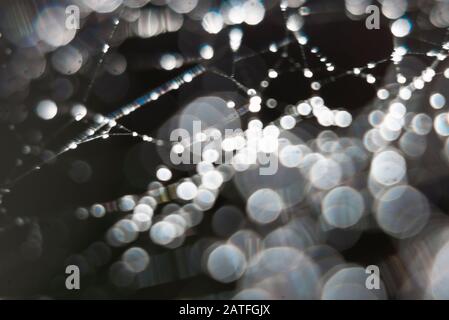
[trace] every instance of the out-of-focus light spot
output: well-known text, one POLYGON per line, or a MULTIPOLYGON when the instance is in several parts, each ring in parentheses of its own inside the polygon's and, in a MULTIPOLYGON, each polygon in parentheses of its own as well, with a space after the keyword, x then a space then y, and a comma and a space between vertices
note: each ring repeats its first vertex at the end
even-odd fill
POLYGON ((312 111, 312 107, 307 103, 303 102, 303 103, 298 104, 297 109, 298 113, 303 116, 308 116, 312 111))
POLYGON ((35 23, 36 32, 40 39, 44 41, 48 44, 54 47, 62 46, 67 44, 74 39, 76 33, 76 29, 70 29, 65 27, 66 17, 65 8, 58 6, 54 6, 52 7, 48 7, 41 11, 38 16, 35 23))
POLYGON ((87 114, 87 110, 85 106, 80 104, 75 104, 71 109, 71 115, 76 119, 74 120, 79 121, 83 119, 87 114))
POLYGON ((140 11, 140 15, 138 19, 133 25, 134 32, 140 37, 145 38, 151 37, 168 32, 175 32, 179 30, 182 26, 184 21, 183 15, 175 12, 169 9, 159 10, 161 9, 143 9, 140 11))
POLYGON ((357 191, 349 187, 344 186, 342 187, 338 187, 330 191, 325 197, 322 203, 322 212, 327 222, 331 225, 340 228, 346 228, 355 225, 361 218, 365 207, 363 198, 357 191))
POLYGON ((241 45, 243 36, 243 31, 239 28, 234 28, 230 31, 229 35, 230 41, 230 45, 231 49, 235 52, 238 51, 241 45))
POLYGON ((366 78, 367 82, 370 84, 374 84, 376 82, 376 78, 373 76, 374 75, 368 74, 366 78))
POLYGON ((118 53, 112 53, 107 55, 104 62, 104 66, 107 72, 108 72, 113 75, 120 75, 124 73, 127 67, 127 62, 126 58, 122 55, 118 53))
POLYGON ((136 247, 132 247, 124 252, 122 256, 123 261, 129 269, 136 273, 138 273, 146 269, 150 261, 150 259, 147 252, 141 248, 136 247))
POLYGON ((290 130, 294 128, 296 124, 296 121, 294 117, 287 115, 288 116, 283 116, 280 121, 280 124, 282 128, 286 130, 290 130))
POLYGON ((59 72, 66 75, 70 75, 76 73, 81 67, 83 62, 83 58, 79 50, 75 47, 68 45, 70 46, 65 46, 58 49, 52 54, 51 60, 53 67, 59 72))
POLYGON ((208 60, 213 58, 214 54, 214 50, 210 45, 206 44, 202 46, 201 46, 200 50, 200 54, 202 58, 208 60))
POLYGON ((250 196, 247 202, 247 211, 250 218, 254 221, 260 224, 267 224, 272 222, 278 218, 280 214, 283 209, 283 203, 281 197, 274 190, 270 189, 259 189, 250 196))
POLYGON ((99 13, 107 13, 112 12, 118 8, 123 2, 123 0, 84 0, 84 4, 86 5, 94 11, 98 12, 99 13))
POLYGON ((243 4, 243 9, 245 13, 245 20, 243 21, 249 25, 256 25, 260 23, 264 18, 265 14, 265 8, 261 1, 257 0, 248 0, 243 4))
POLYGON ((90 212, 93 217, 98 218, 103 217, 106 213, 106 211, 103 205, 99 204, 95 204, 90 208, 90 212))
POLYGON ((323 286, 321 298, 324 300, 378 300, 386 298, 386 295, 383 282, 381 286, 381 290, 372 290, 368 289, 365 283, 367 278, 364 268, 358 267, 347 267, 339 270, 329 278, 323 286))
POLYGON ((268 74, 269 78, 272 78, 273 79, 278 77, 278 72, 276 70, 270 69, 268 74))
POLYGON ((400 119, 404 117, 406 113, 407 110, 404 104, 400 102, 395 102, 390 105, 389 110, 390 114, 394 117, 398 119, 400 119))
POLYGON ((335 124, 340 127, 345 128, 350 126, 352 122, 352 116, 349 112, 345 111, 338 111, 335 116, 335 124))
POLYGON ((408 19, 403 18, 396 20, 391 26, 391 31, 394 36, 399 37, 403 37, 407 36, 410 32, 412 28, 412 24, 411 23, 408 19))
POLYGON ((303 18, 298 14, 291 14, 287 19, 287 24, 286 22, 287 28, 291 31, 299 31, 302 27, 304 23, 303 18))
POLYGON ((165 54, 161 57, 160 62, 160 64, 163 69, 168 70, 172 70, 182 65, 182 62, 180 58, 173 54, 165 54))
POLYGON ((133 210, 136 204, 134 199, 133 196, 127 195, 129 196, 123 196, 123 197, 119 199, 118 204, 119 209, 124 212, 127 212, 133 210))
POLYGON ((172 177, 172 172, 166 167, 161 167, 156 171, 156 175, 157 177, 160 181, 169 181, 172 177))
POLYGON ((386 232, 397 238, 401 239, 410 237, 416 235, 426 224, 430 214, 430 209, 426 197, 422 195, 419 191, 409 186, 403 185, 392 187, 383 193, 376 206, 376 216, 379 226, 386 232))
POLYGON ((234 281, 238 279, 242 276, 245 271, 246 267, 246 261, 245 257, 241 251, 236 247, 229 244, 225 244, 217 247, 210 253, 207 259, 207 270, 211 277, 216 280, 223 283, 229 283, 234 281))
POLYGON ((433 125, 431 117, 423 113, 414 116, 413 120, 412 118, 411 126, 414 132, 419 135, 427 135, 432 129, 432 125, 433 125))
POLYGON ((217 161, 219 159, 220 155, 219 151, 213 148, 209 148, 205 150, 204 150, 202 154, 202 160, 208 163, 213 163, 217 161))
POLYGON ((282 165, 289 168, 293 168, 299 166, 304 157, 304 153, 300 146, 285 146, 281 151, 279 155, 279 159, 282 165))
POLYGON ((435 299, 440 300, 445 300, 449 299, 449 273, 447 267, 449 263, 449 244, 447 241, 437 253, 432 266, 430 274, 430 289, 432 294, 435 299))
POLYGON ((87 219, 89 216, 89 211, 85 208, 79 208, 75 211, 75 215, 78 219, 83 220, 87 219))
POLYGON ((430 97, 430 105, 435 109, 440 109, 444 107, 446 103, 446 99, 442 94, 438 93, 433 93, 430 97))
POLYGON ((185 150, 184 146, 182 144, 178 143, 174 145, 173 144, 172 151, 172 152, 178 154, 182 154, 185 150))
POLYGON ((176 230, 175 226, 171 223, 166 221, 161 221, 156 223, 151 227, 150 234, 151 240, 155 243, 161 245, 167 245, 173 241, 176 237, 176 230))
POLYGON ((308 78, 312 78, 313 77, 313 73, 310 69, 306 68, 304 70, 304 77, 308 78))
POLYGON ((212 208, 215 202, 216 198, 216 194, 213 192, 207 189, 199 189, 195 197, 193 202, 202 210, 204 211, 208 210, 212 208))
POLYGON ((441 136, 449 136, 449 113, 442 113, 435 117, 434 122, 434 128, 438 135, 439 134, 441 136))
POLYGON ((229 19, 232 24, 239 24, 243 23, 246 15, 243 7, 239 4, 235 5, 234 5, 229 9, 228 16, 229 19))
POLYGON ((220 187, 224 181, 221 173, 215 170, 211 170, 207 172, 202 176, 202 185, 206 188, 213 190, 220 188, 220 187))
POLYGON ((383 185, 389 186, 397 183, 401 181, 404 177, 406 173, 406 163, 403 157, 397 152, 393 150, 386 150, 376 155, 373 160, 371 165, 371 169, 370 173, 375 180, 383 185))
POLYGON ((217 12, 211 11, 204 15, 203 19, 202 20, 202 25, 203 27, 208 33, 215 34, 219 33, 223 28, 224 24, 223 18, 221 14, 217 12))
POLYGON ((178 197, 183 200, 192 200, 197 195, 198 189, 196 185, 192 182, 188 181, 184 181, 186 182, 183 182, 177 186, 176 191, 178 197))
POLYGON ((340 165, 332 159, 320 159, 313 165, 310 174, 310 179, 314 187, 324 190, 328 190, 334 187, 340 183, 342 177, 342 173, 340 165))
POLYGON ((195 9, 195 8, 198 4, 198 0, 172 0, 168 2, 168 6, 177 13, 184 14, 188 13, 195 9))
POLYGON ((412 96, 412 91, 408 88, 404 87, 406 88, 401 88, 399 92, 399 97, 403 100, 409 100, 412 96))
POLYGON ((234 101, 228 101, 227 103, 227 107, 233 109, 231 108, 235 108, 236 105, 234 101))
POLYGON ((42 119, 46 120, 50 120, 54 118, 57 115, 58 109, 57 105, 52 101, 50 100, 41 100, 36 107, 36 114, 42 119))
POLYGON ((406 0, 386 0, 382 2, 382 12, 385 16, 386 17, 390 19, 397 19, 404 15, 407 9, 408 4, 406 0))
POLYGON ((422 135, 418 135, 417 133, 411 132, 405 132, 399 141, 399 145, 402 151, 408 156, 414 158, 418 157, 424 154, 427 146, 426 138, 422 135))

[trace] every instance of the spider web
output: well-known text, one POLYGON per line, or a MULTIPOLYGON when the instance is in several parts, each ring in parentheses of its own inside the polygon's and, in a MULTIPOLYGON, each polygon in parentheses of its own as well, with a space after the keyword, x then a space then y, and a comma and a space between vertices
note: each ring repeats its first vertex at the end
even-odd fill
MULTIPOLYGON (((412 7, 408 11, 386 23, 393 34, 393 51, 380 59, 349 67, 332 60, 332 55, 315 43, 315 32, 321 32, 320 27, 336 18, 349 20, 351 28, 364 28, 365 9, 358 15, 346 14, 351 2, 320 2, 314 3, 282 1, 276 4, 245 1, 265 9, 261 26, 272 16, 281 27, 281 37, 276 40, 266 39, 256 51, 244 46, 251 40, 252 30, 237 24, 221 27, 211 44, 199 46, 197 56, 171 52, 163 55, 154 67, 165 69, 177 75, 126 104, 102 114, 89 107, 90 96, 121 25, 129 23, 123 18, 126 6, 107 19, 105 42, 95 63, 81 101, 86 107, 86 115, 80 119, 70 119, 46 138, 50 140, 74 125, 77 132, 42 160, 17 174, 24 163, 20 160, 3 185, 4 198, 14 193, 17 185, 45 166, 76 152, 87 144, 106 144, 115 139, 131 138, 154 146, 162 161, 152 167, 159 181, 150 181, 148 190, 72 209, 82 225, 98 218, 109 219, 108 227, 100 238, 80 254, 71 255, 65 263, 79 265, 86 276, 105 272, 109 277, 97 286, 108 287, 110 283, 125 294, 191 279, 205 274, 217 282, 232 285, 224 290, 218 286, 212 297, 318 298, 318 289, 324 297, 339 297, 332 290, 332 280, 320 287, 320 278, 333 267, 338 266, 352 270, 348 282, 363 286, 358 281, 360 270, 349 268, 339 252, 353 247, 363 233, 376 229, 399 241, 416 237, 428 237, 426 226, 433 226, 432 216, 445 209, 432 208, 425 190, 427 181, 438 178, 430 163, 434 158, 428 153, 438 149, 442 156, 435 168, 445 168, 449 130, 444 96, 447 92, 448 31, 432 26, 431 30, 421 30, 418 20, 422 12, 412 7), (229 163, 220 163, 215 159, 209 161, 203 152, 199 165, 176 167, 167 159, 181 144, 169 138, 174 123, 180 125, 182 116, 211 120, 202 132, 209 137, 238 121, 242 132, 228 139, 234 156, 229 163), (146 133, 134 127, 129 119, 150 111, 158 101, 206 78, 223 80, 227 88, 201 95, 191 93, 180 110, 174 110, 166 122, 146 133), (375 93, 375 97, 361 108, 335 104, 327 98, 327 89, 348 79, 362 83, 375 93), (256 139, 258 153, 274 154, 279 162, 279 170, 266 178, 257 174, 261 163, 246 167, 238 160, 251 139, 256 139), (220 116, 188 109, 202 98, 218 98, 221 105, 210 105, 220 116), (292 283, 301 287, 294 289, 282 281, 294 272, 300 274, 292 283), (271 88, 286 86, 290 92, 286 98, 271 88), (333 261, 331 266, 324 266, 319 259, 321 255, 333 261), (408 27, 414 26, 405 36, 394 36, 408 27), (287 270, 275 260, 285 261, 293 267, 287 270), (266 71, 257 70, 259 61, 265 61, 266 71), (417 172, 429 173, 425 183, 417 172), (237 138, 244 140, 243 146, 238 146, 237 138)), ((26 242, 42 250, 43 243, 38 220, 9 213, 5 205, 6 216, 14 218, 5 228, 26 224, 32 225, 26 242)), ((215 33, 217 16, 207 17, 207 12, 199 23, 207 31, 215 33)), ((382 290, 374 294, 367 291, 365 297, 388 298, 382 282, 382 290)), ((448 292, 435 287, 434 297, 444 297, 448 292)), ((343 96, 358 96, 349 85, 343 96)), ((192 144, 186 144, 182 152, 190 153, 192 144)), ((370 3, 361 1, 358 8, 364 9, 370 3)), ((39 149, 42 155, 47 150, 43 143, 39 149)), ((12 127, 15 134, 20 138, 19 129, 12 127)), ((161 17, 167 11, 158 7, 161 17)), ((424 292, 423 287, 416 287, 416 292, 424 292)), ((222 2, 222 9, 232 2, 222 2)), ((175 32, 182 33, 184 26, 175 32)))

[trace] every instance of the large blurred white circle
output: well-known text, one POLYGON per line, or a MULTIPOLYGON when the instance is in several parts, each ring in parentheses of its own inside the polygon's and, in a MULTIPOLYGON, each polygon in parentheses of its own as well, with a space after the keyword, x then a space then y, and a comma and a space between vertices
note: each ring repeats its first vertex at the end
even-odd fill
POLYGON ((232 282, 238 279, 242 276, 245 271, 246 267, 246 259, 242 252, 236 246, 228 244, 224 244, 226 245, 221 245, 214 249, 209 255, 207 261, 207 270, 212 278, 220 282, 227 283, 232 282))
POLYGON ((330 191, 325 197, 322 203, 322 212, 327 222, 331 225, 341 228, 347 228, 357 223, 362 216, 365 207, 364 204, 363 198, 357 191, 350 187, 342 186, 343 187, 338 187, 330 191))
POLYGON ((376 207, 376 218, 379 225, 384 231, 393 236, 401 239, 410 237, 416 235, 423 229, 427 222, 430 215, 430 208, 426 197, 417 190, 407 185, 401 185, 390 188, 381 195, 376 207))
POLYGON ((281 197, 272 189, 260 189, 253 193, 249 198, 247 202, 247 211, 250 218, 254 221, 261 224, 267 224, 277 219, 283 209, 283 205, 281 197))

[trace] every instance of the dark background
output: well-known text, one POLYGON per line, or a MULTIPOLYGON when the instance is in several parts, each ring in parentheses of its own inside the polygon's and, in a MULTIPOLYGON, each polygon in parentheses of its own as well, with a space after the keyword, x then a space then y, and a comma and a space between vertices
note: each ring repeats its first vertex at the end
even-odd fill
MULTIPOLYGON (((40 297, 44 296, 72 298, 181 298, 181 293, 194 298, 231 289, 233 285, 221 285, 203 276, 149 288, 137 292, 116 290, 107 280, 107 266, 82 278, 82 291, 69 294, 61 288, 66 259, 70 254, 82 251, 92 242, 103 239, 105 232, 118 217, 110 216, 100 219, 77 220, 73 214, 76 207, 109 201, 124 195, 144 192, 149 181, 155 180, 154 172, 148 169, 160 163, 155 145, 142 143, 129 137, 115 137, 105 141, 101 140, 83 145, 60 156, 56 162, 48 164, 17 181, 3 197, 3 211, 0 221, 0 295, 6 297, 40 297), (37 226, 40 231, 42 249, 37 257, 23 255, 23 244, 37 226), (87 162, 91 169, 90 179, 82 183, 73 182, 68 173, 78 159, 87 162), (138 159, 143 152, 153 158, 145 165, 138 159), (17 223, 17 217, 21 217, 26 223, 17 223)), ((180 52, 193 55, 199 43, 212 38, 217 52, 222 52, 220 58, 210 62, 219 65, 231 56, 226 49, 226 35, 212 37, 203 33, 200 38, 186 29, 199 30, 198 24, 186 18, 181 31, 148 39, 130 38, 111 48, 125 56, 129 64, 123 76, 113 77, 104 72, 99 73, 86 105, 89 110, 105 114, 179 74, 183 68, 168 72, 157 68, 158 57, 165 52, 180 52)), ((324 13, 306 17, 305 31, 309 36, 312 45, 317 46, 337 66, 337 70, 347 70, 388 57, 393 49, 393 40, 386 21, 382 19, 382 28, 378 30, 367 30, 363 21, 352 21, 345 16, 343 1, 314 1, 314 6, 322 6, 324 13)), ((15 177, 40 162, 40 154, 22 156, 23 144, 42 145, 42 141, 50 141, 46 149, 54 150, 83 127, 83 123, 73 123, 67 126, 69 116, 59 116, 50 121, 40 121, 31 110, 38 100, 51 94, 52 88, 48 85, 57 76, 55 71, 49 69, 45 75, 31 84, 28 96, 21 104, 27 106, 28 118, 11 130, 7 115, 0 118, 0 180, 5 188, 9 187, 8 178, 19 156, 25 163, 11 174, 15 177), (35 142, 36 130, 42 134, 43 139, 35 142)), ((206 73, 180 89, 165 96, 118 122, 136 131, 156 137, 158 127, 184 105, 193 99, 206 93, 237 90, 231 82, 210 73, 206 73)), ((345 106, 355 115, 375 97, 376 91, 363 80, 353 77, 345 77, 322 89, 321 94, 330 105, 345 106)), ((267 13, 263 22, 255 27, 245 26, 242 53, 263 51, 272 42, 286 37, 280 10, 275 6, 267 13)), ((380 233, 364 233, 355 246, 343 253, 346 259, 366 265, 378 262, 394 252, 390 238, 380 233)), ((284 106, 309 97, 312 92, 308 82, 297 71, 281 75, 264 94, 274 97, 284 106)), ((272 54, 262 54, 241 62, 236 66, 236 78, 249 87, 257 87, 276 57, 272 54)), ((447 179, 441 178, 419 186, 436 205, 444 209, 448 205, 443 196, 447 186, 447 179)), ((86 38, 103 33, 108 24, 104 17, 92 15, 81 30, 86 38)), ((74 76, 77 87, 71 100, 80 100, 86 91, 90 73, 74 76)), ((192 242, 200 236, 212 235, 208 221, 204 220, 196 236, 188 240, 192 242)), ((294 43, 289 46, 290 57, 301 62, 299 47, 294 43)), ((262 116, 265 121, 274 120, 280 113, 275 110, 264 110, 262 116)), ((0 101, 4 114, 9 115, 6 106, 13 106, 18 103, 12 98, 0 101)), ((150 253, 160 253, 161 249, 144 241, 139 241, 150 253)), ((441 41, 441 33, 428 32, 421 35, 441 41)), ((15 47, 5 39, 0 39, 0 50, 15 47)), ((425 51, 429 47, 420 42, 411 44, 417 50, 425 51)), ((112 262, 124 249, 113 249, 112 262)), ((385 65, 375 69, 376 74, 381 75, 386 71, 385 65)), ((313 65, 319 66, 313 57, 308 57, 313 65)), ((235 190, 227 190, 227 195, 237 194, 235 190)), ((175 173, 175 179, 187 173, 175 173)), ((9 3, 0 4, 0 10, 9 3)), ((7 61, 8 57, 4 55, 0 59, 7 61)))

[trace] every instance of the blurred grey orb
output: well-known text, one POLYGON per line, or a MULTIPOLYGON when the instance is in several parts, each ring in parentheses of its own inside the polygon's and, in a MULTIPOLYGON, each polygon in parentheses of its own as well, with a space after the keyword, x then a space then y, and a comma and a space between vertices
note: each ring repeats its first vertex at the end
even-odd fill
POLYGON ((212 208, 215 202, 216 198, 216 194, 213 192, 209 190, 205 189, 199 189, 198 192, 195 197, 193 203, 202 210, 206 211, 212 208))
POLYGON ((138 236, 139 229, 135 222, 129 219, 122 219, 117 222, 111 229, 109 229, 106 235, 106 239, 111 246, 119 247, 130 243, 134 241, 138 236))
POLYGON ((129 196, 124 196, 119 199, 118 204, 119 209, 124 212, 130 211, 134 209, 136 205, 135 201, 133 196, 127 195, 129 196))
POLYGON ((93 217, 98 218, 102 217, 106 214, 106 210, 103 205, 99 204, 95 204, 91 206, 90 211, 90 212, 93 217))
POLYGON ((442 113, 435 117, 434 122, 434 128, 437 134, 444 137, 449 136, 449 113, 445 112, 446 113, 442 113))
POLYGON ((362 267, 346 267, 334 273, 325 283, 322 289, 322 293, 321 298, 324 300, 379 300, 387 298, 383 283, 380 284, 380 289, 371 290, 366 287, 366 282, 368 275, 362 267))
POLYGON ((80 51, 76 47, 69 45, 62 47, 58 48, 51 56, 51 62, 54 69, 60 73, 65 75, 69 75, 74 74, 79 71, 83 63, 83 57, 80 51))
POLYGON ((123 55, 114 52, 106 56, 104 63, 104 67, 106 71, 113 75, 119 75, 126 71, 127 66, 127 62, 125 57, 123 55))
POLYGON ((234 245, 240 249, 244 254, 248 260, 259 252, 260 248, 263 246, 262 241, 259 235, 255 232, 251 230, 245 229, 241 229, 233 234, 231 237, 229 237, 228 243, 234 245))
POLYGON ((151 227, 150 234, 150 236, 153 242, 160 245, 167 245, 173 241, 176 237, 177 232, 175 227, 172 223, 165 221, 161 221, 156 223, 151 227))
POLYGON ((130 8, 140 8, 144 6, 152 0, 124 0, 124 5, 130 8))
POLYGON ((441 300, 445 300, 449 299, 449 273, 448 269, 449 261, 449 241, 439 250, 433 262, 430 274, 430 289, 432 294, 435 299, 441 300))
POLYGON ((400 147, 403 152, 408 156, 412 158, 416 158, 422 156, 426 150, 427 146, 427 141, 425 136, 412 132, 405 132, 402 136, 399 142, 400 147))
POLYGON ((79 160, 77 160, 72 163, 68 173, 70 178, 75 182, 80 184, 89 181, 90 178, 92 174, 92 170, 91 167, 87 162, 79 160))
POLYGON ((266 188, 264 189, 260 189, 253 193, 249 198, 246 206, 249 217, 255 222, 262 224, 266 224, 270 223, 274 221, 278 218, 280 214, 283 209, 283 203, 281 198, 275 191, 271 189, 266 188))
POLYGON ((35 22, 36 32, 39 38, 48 44, 54 47, 57 47, 65 45, 72 41, 76 34, 76 29, 65 28, 66 18, 65 7, 61 6, 48 6, 39 13, 35 22))
POLYGON ((89 211, 85 208, 79 208, 75 211, 75 215, 78 219, 83 220, 87 219, 89 216, 89 211))
POLYGON ((246 286, 259 288, 265 290, 275 299, 316 299, 318 295, 319 282, 320 276, 319 270, 309 257, 297 249, 289 247, 274 247, 260 251, 260 253, 252 258, 242 281, 246 286))
POLYGON ((138 273, 146 269, 150 261, 150 259, 147 252, 141 248, 137 247, 132 247, 124 252, 122 258, 123 261, 130 270, 136 273, 138 273))
POLYGON ((240 278, 243 274, 246 268, 246 261, 245 257, 241 251, 236 247, 232 245, 227 244, 221 245, 214 249, 209 255, 207 259, 207 270, 212 278, 220 282, 227 283, 232 282, 240 278))
POLYGON ((334 187, 340 183, 342 177, 342 173, 340 165, 335 161, 331 159, 327 159, 323 158, 314 163, 310 172, 310 180, 314 187, 324 190, 328 190, 334 187))
POLYGON ((440 93, 433 93, 430 97, 429 102, 433 109, 440 109, 444 107, 446 103, 446 98, 440 93))
POLYGON ((181 210, 181 216, 183 216, 188 226, 188 227, 192 227, 196 226, 201 223, 202 219, 203 219, 204 215, 203 211, 197 206, 194 204, 189 203, 183 206, 181 210))
POLYGON ((183 14, 191 12, 197 6, 198 2, 198 0, 172 0, 168 2, 168 6, 174 11, 178 13, 183 14))
POLYGON ((427 135, 432 129, 432 118, 426 114, 422 113, 415 115, 413 119, 412 120, 411 126, 414 132, 419 135, 427 135))
POLYGON ((356 224, 362 216, 365 207, 363 197, 357 191, 350 187, 342 186, 343 187, 338 187, 330 191, 325 197, 322 202, 322 212, 326 221, 331 225, 340 228, 346 228, 356 224))
POLYGON ((57 104, 50 100, 45 99, 47 100, 44 100, 40 101, 36 107, 36 113, 41 119, 46 120, 50 120, 54 118, 57 114, 58 110, 57 104))
POLYGON ((387 190, 381 195, 376 207, 376 218, 379 225, 384 231, 393 236, 400 239, 411 237, 419 233, 425 227, 430 215, 430 209, 427 198, 419 191, 407 185, 400 185, 387 190))
POLYGON ((86 5, 91 9, 99 13, 107 13, 112 12, 118 8, 123 2, 123 0, 83 0, 84 4, 86 5))
POLYGON ((373 178, 379 183, 386 186, 390 186, 395 184, 399 182, 403 179, 406 174, 407 168, 405 159, 395 150, 385 150, 375 155, 374 159, 372 161, 370 173, 373 178))

